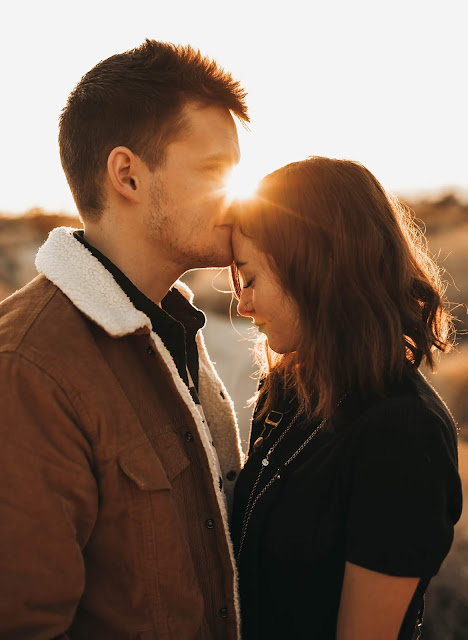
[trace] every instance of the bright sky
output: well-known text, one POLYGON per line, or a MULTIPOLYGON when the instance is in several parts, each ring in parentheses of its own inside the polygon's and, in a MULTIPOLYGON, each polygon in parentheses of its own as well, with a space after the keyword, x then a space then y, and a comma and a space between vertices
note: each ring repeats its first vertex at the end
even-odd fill
POLYGON ((37 205, 49 211, 76 212, 60 164, 57 140, 57 118, 77 80, 101 59, 139 45, 146 37, 196 46, 230 70, 247 87, 251 119, 251 133, 240 131, 244 175, 254 179, 288 162, 312 155, 357 159, 367 166, 389 190, 403 195, 468 187, 468 123, 466 0, 342 0, 239 0, 229 3, 219 0, 82 0, 67 2, 10 0, 2 2, 0 29, 0 150, 0 211, 19 213, 37 205))

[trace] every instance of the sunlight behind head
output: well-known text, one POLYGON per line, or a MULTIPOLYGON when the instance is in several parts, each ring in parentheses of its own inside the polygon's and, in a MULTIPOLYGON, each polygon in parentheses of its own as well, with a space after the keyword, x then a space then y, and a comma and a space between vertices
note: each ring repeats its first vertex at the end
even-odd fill
POLYGON ((251 165, 241 161, 241 164, 235 166, 227 178, 226 183, 226 190, 228 203, 230 204, 235 200, 243 200, 252 198, 256 193, 260 181, 263 176, 259 171, 254 169, 251 165))

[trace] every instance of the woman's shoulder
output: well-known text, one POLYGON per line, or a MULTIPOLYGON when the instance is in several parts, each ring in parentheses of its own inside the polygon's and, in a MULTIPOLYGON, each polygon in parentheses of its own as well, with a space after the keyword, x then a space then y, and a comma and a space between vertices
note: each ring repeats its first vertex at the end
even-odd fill
POLYGON ((408 373, 404 379, 393 385, 385 396, 375 399, 358 418, 354 426, 356 437, 360 444, 365 440, 369 447, 408 447, 427 450, 443 446, 449 456, 457 464, 457 428, 449 408, 421 373, 416 370, 408 373))
POLYGON ((449 411, 441 399, 420 373, 415 371, 408 378, 397 385, 386 396, 371 403, 350 428, 353 446, 348 447, 349 466, 345 468, 349 501, 347 532, 347 559, 351 562, 382 573, 405 576, 431 576, 437 572, 451 545, 454 525, 460 517, 462 505, 461 482, 458 474, 456 428, 449 411))

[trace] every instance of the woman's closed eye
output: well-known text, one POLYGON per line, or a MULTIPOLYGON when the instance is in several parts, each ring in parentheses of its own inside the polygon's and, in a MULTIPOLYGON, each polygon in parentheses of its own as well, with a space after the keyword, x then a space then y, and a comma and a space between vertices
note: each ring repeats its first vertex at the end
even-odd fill
POLYGON ((252 278, 246 282, 243 286, 243 287, 241 288, 246 289, 252 286, 253 282, 254 282, 254 278, 252 278))

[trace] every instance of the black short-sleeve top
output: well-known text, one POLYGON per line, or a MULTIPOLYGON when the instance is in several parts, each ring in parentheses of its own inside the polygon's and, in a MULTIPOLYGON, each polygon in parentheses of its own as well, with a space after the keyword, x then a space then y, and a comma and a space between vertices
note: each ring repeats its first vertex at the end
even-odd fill
POLYGON ((238 564, 244 639, 283 638, 332 640, 335 635, 345 561, 393 576, 419 577, 420 581, 401 628, 399 640, 411 639, 420 621, 424 591, 450 549, 454 527, 461 514, 461 485, 457 467, 456 427, 448 409, 418 371, 410 370, 402 381, 388 387, 385 397, 362 398, 356 394, 344 399, 333 430, 321 430, 287 467, 283 464, 301 445, 317 425, 297 421, 272 454, 254 494, 258 494, 279 470, 279 477, 259 498, 252 511, 239 554, 242 527, 248 501, 266 452, 289 424, 296 411, 294 400, 277 407, 284 418, 258 451, 252 448, 263 427, 254 416, 248 458, 236 484, 232 532, 238 564))

